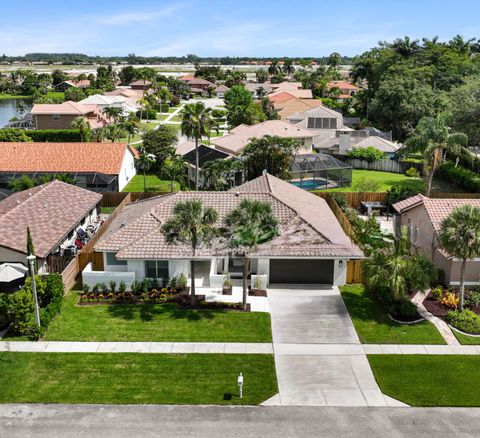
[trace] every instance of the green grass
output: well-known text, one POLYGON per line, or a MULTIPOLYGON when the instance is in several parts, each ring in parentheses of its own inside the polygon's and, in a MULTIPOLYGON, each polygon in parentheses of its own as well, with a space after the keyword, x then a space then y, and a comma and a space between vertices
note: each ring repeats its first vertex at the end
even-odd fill
POLYGON ((207 310, 179 310, 175 304, 141 305, 110 305, 76 306, 78 298, 77 293, 70 293, 66 298, 62 311, 51 324, 43 339, 49 341, 105 341, 196 342, 271 342, 270 314, 262 312, 242 312, 207 310))
POLYGON ((178 106, 176 107, 170 107, 168 112, 171 113, 175 112, 178 108, 178 106))
POLYGON ((182 116, 178 115, 174 115, 176 116, 171 117, 169 121, 170 122, 182 122, 183 119, 182 116))
MULTIPOLYGON (((147 175, 146 181, 147 187, 147 191, 169 192, 171 188, 170 185, 170 181, 165 180, 161 180, 158 176, 154 175, 147 175)), ((125 192, 144 192, 144 180, 143 175, 138 174, 132 178, 132 179, 123 190, 125 192)), ((173 187, 175 192, 179 190, 179 184, 176 182, 174 182, 173 187)))
POLYGON ((50 91, 46 93, 48 94, 44 97, 54 99, 52 98, 59 99, 64 99, 65 95, 64 96, 64 92, 56 92, 50 91))
POLYGON ((445 344, 445 341, 433 324, 427 321, 416 324, 409 325, 405 324, 399 324, 389 319, 388 315, 378 301, 367 291, 363 285, 347 285, 340 288, 342 296, 361 342, 367 344, 445 344))
POLYGON ((29 95, 20 95, 5 93, 1 93, 0 96, 0 100, 15 99, 31 99, 31 96, 29 95))
POLYGON ((157 120, 161 121, 165 120, 168 116, 168 114, 160 114, 157 116, 157 120))
MULTIPOLYGON (((136 142, 137 141, 141 141, 143 132, 145 132, 154 129, 157 125, 158 127, 158 123, 150 122, 146 123, 146 122, 140 124, 140 131, 134 135, 130 137, 130 143, 136 142)), ((128 142, 128 136, 127 136, 120 139, 119 138, 119 142, 128 142)))
POLYGON ((377 185, 373 191, 379 192, 384 192, 391 188, 392 186, 399 185, 409 188, 417 192, 422 192, 424 189, 424 179, 408 177, 403 174, 357 169, 352 170, 352 186, 343 188, 323 190, 326 191, 344 192, 359 191, 371 191, 373 190, 363 190, 367 182, 375 182, 377 185))
POLYGON ((475 337, 467 336, 454 330, 452 330, 453 333, 460 343, 460 344, 465 345, 480 345, 480 337, 475 337))
POLYGON ((0 403, 92 403, 123 404, 214 404, 219 405, 258 404, 278 393, 273 355, 199 354, 65 353, 16 353, 0 353, 0 403), (240 371, 244 376, 244 395, 241 400, 238 395, 237 378, 240 371))
POLYGON ((116 208, 117 207, 101 207, 100 212, 104 214, 112 214, 113 212, 116 208))
POLYGON ((394 398, 413 406, 442 406, 469 407, 480 406, 480 356, 452 355, 369 355, 368 358, 374 374, 382 392, 394 398))

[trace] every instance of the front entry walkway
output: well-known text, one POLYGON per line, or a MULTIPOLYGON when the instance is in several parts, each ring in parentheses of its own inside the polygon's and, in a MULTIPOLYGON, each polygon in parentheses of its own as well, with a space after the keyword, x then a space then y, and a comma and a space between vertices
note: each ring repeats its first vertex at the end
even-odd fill
POLYGON ((268 299, 272 320, 272 333, 279 391, 279 395, 267 404, 326 406, 385 406, 404 405, 382 394, 376 382, 351 320, 337 287, 307 286, 299 286, 295 288, 279 287, 268 290, 268 299), (328 354, 318 354, 318 350, 330 345, 328 354))

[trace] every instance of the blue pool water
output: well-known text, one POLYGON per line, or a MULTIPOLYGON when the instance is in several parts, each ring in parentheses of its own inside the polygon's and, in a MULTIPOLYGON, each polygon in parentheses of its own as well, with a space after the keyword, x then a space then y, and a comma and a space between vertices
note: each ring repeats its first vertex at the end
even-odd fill
POLYGON ((315 180, 317 181, 311 180, 304 180, 302 181, 291 181, 290 183, 296 186, 306 190, 325 189, 325 183, 320 180, 315 180))

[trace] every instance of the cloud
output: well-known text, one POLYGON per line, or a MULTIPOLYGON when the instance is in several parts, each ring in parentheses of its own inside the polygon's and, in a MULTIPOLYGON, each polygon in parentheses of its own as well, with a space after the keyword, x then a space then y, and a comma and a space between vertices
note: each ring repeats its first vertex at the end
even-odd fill
POLYGON ((99 20, 102 24, 111 25, 124 25, 133 23, 150 22, 162 17, 179 17, 173 13, 184 7, 184 5, 180 3, 176 3, 176 4, 157 10, 139 11, 125 12, 114 15, 110 15, 103 17, 99 20))

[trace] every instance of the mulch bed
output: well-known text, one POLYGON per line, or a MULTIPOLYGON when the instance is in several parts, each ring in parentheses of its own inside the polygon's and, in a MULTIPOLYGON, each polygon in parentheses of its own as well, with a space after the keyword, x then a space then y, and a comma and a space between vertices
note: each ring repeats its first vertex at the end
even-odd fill
POLYGON ((267 291, 262 289, 251 289, 248 291, 248 295, 250 296, 267 297, 267 291))
POLYGON ((439 301, 435 300, 430 292, 426 297, 423 302, 424 307, 432 314, 442 319, 444 319, 447 313, 452 310, 446 307, 441 305, 439 301))

